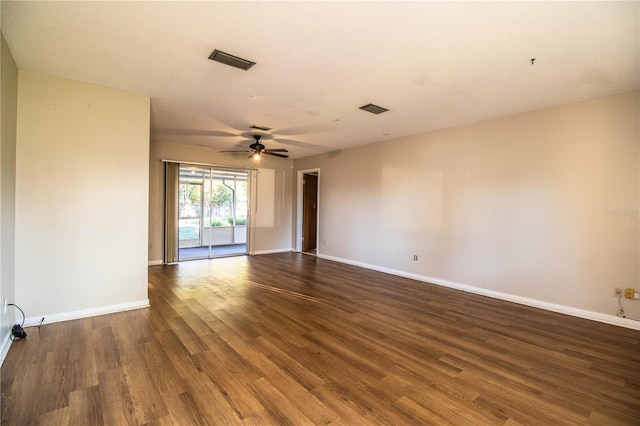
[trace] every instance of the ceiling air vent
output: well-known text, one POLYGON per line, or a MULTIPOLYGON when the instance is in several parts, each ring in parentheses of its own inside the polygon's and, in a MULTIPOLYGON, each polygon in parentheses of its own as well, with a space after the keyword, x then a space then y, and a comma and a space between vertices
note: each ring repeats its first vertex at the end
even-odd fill
POLYGON ((388 109, 375 105, 370 103, 370 104, 365 105, 360 107, 359 109, 375 114, 379 114, 388 111, 388 109))
POLYGON ((252 67, 256 62, 249 61, 215 49, 209 57, 209 59, 234 67, 242 69, 246 71, 252 67))
POLYGON ((268 127, 257 125, 251 125, 250 128, 263 131, 269 131, 273 129, 268 127))

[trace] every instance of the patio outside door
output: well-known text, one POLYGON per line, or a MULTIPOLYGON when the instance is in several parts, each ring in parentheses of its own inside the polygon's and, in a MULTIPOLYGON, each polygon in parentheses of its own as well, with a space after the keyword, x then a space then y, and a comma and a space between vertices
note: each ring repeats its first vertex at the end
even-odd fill
POLYGON ((179 234, 178 261, 247 254, 248 173, 244 171, 232 171, 214 168, 181 164, 178 196, 179 234))

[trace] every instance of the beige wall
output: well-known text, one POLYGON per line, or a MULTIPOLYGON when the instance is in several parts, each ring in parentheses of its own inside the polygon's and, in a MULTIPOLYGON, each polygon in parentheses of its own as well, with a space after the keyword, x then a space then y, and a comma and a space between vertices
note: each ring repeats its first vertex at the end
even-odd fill
POLYGON ((58 320, 147 305, 147 251, 149 124, 150 105, 148 97, 20 70, 18 81, 18 105, 16 207, 16 300, 31 319, 45 317, 45 321, 58 320))
MULTIPOLYGON (((616 299, 612 297, 613 287, 639 287, 639 120, 639 93, 635 92, 381 143, 294 161, 295 170, 320 168, 320 255, 493 295, 536 304, 613 315, 618 311, 616 299)), ((624 301, 628 316, 640 318, 639 301, 624 301)))
POLYGON ((1 132, 0 167, 0 310, 0 363, 8 349, 10 331, 15 312, 13 308, 8 309, 6 315, 3 308, 5 297, 9 303, 15 302, 15 194, 16 172, 16 125, 17 103, 17 88, 18 72, 15 62, 3 36, 0 37, 1 65, 0 77, 1 81, 1 98, 0 102, 1 112, 0 124, 1 132))
POLYGON ((218 149, 189 145, 153 141, 151 145, 151 150, 149 167, 150 173, 149 246, 149 263, 154 264, 161 263, 163 258, 163 235, 164 172, 161 160, 202 163, 214 165, 250 169, 263 169, 266 173, 258 174, 257 191, 253 191, 250 202, 252 210, 259 209, 248 232, 251 239, 251 251, 258 253, 273 252, 291 249, 291 209, 292 161, 288 160, 263 156, 259 163, 243 155, 237 156, 233 154, 220 154, 218 149))

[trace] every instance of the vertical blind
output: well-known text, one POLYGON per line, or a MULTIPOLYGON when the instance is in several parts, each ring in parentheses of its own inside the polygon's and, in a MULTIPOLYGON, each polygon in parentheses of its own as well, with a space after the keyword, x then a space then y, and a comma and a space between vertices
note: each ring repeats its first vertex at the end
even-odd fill
POLYGON ((168 264, 178 262, 178 256, 179 242, 178 233, 179 221, 178 212, 179 176, 180 164, 167 162, 165 165, 165 242, 164 263, 168 264))

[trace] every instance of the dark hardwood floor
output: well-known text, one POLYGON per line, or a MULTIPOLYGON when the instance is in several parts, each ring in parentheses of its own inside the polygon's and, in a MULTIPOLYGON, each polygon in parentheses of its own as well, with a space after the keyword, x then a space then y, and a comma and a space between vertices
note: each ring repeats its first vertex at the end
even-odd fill
POLYGON ((2 424, 97 425, 155 424, 160 425, 217 424, 304 425, 427 424, 640 425, 640 332, 531 308, 297 254, 287 253, 252 257, 222 258, 149 268, 151 308, 29 328, 27 340, 14 343, 2 367, 2 424))

